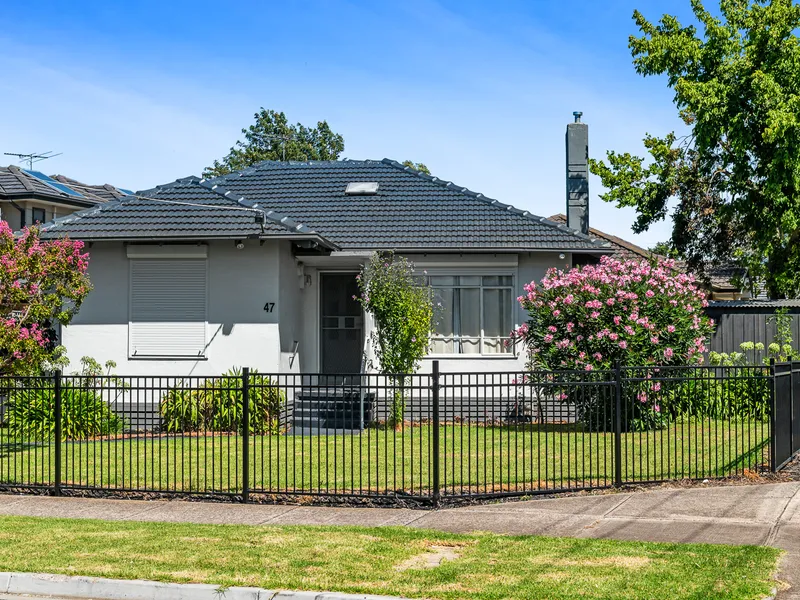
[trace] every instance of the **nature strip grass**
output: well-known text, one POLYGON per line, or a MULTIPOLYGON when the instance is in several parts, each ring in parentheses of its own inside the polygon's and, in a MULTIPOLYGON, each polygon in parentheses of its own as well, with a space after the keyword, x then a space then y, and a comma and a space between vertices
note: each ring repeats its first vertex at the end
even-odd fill
POLYGON ((780 551, 767 547, 650 543, 480 534, 462 535, 395 527, 371 528, 349 527, 298 527, 176 524, 19 517, 0 517, 0 564, 3 570, 180 582, 208 583, 222 586, 245 585, 276 589, 320 590, 397 595, 438 600, 522 598, 670 599, 696 598, 738 600, 761 598, 770 591, 780 551), (427 558, 440 552, 451 558, 432 568, 427 558))

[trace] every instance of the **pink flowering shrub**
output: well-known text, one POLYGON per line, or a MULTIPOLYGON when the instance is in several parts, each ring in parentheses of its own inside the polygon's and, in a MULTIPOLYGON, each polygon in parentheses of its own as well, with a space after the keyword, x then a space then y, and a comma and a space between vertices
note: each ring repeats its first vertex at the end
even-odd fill
MULTIPOLYGON (((708 304, 704 293, 696 284, 693 276, 677 272, 674 261, 666 260, 652 264, 645 261, 622 261, 604 256, 599 263, 565 271, 550 269, 540 283, 533 282, 525 286, 525 295, 517 298, 531 318, 511 336, 523 340, 529 350, 532 369, 595 371, 611 369, 617 360, 624 366, 679 365, 702 363, 706 341, 713 330, 713 323, 702 311, 708 304)), ((631 420, 658 421, 661 408, 651 397, 652 383, 644 385, 635 395, 635 410, 627 411, 631 420)), ((594 402, 589 395, 585 402, 594 402)))
POLYGON ((41 241, 36 227, 29 228, 16 238, 6 222, 0 220, 0 375, 37 374, 44 365, 56 363, 63 354, 63 348, 56 346, 52 327, 57 323, 64 325, 69 323, 91 288, 87 275, 88 255, 83 252, 83 242, 67 240, 41 241))

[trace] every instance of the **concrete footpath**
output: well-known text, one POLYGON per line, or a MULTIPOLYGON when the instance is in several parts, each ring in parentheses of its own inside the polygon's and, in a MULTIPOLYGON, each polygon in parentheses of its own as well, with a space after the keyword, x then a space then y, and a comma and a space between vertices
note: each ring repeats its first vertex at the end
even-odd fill
POLYGON ((17 515, 118 520, 263 525, 348 525, 371 526, 401 525, 455 532, 490 531, 498 533, 649 541, 771 545, 787 551, 778 577, 784 584, 779 586, 778 600, 800 600, 800 481, 771 484, 714 486, 563 497, 470 506, 432 511, 428 510, 264 505, 242 505, 178 501, 111 500, 0 495, 0 515, 17 515))

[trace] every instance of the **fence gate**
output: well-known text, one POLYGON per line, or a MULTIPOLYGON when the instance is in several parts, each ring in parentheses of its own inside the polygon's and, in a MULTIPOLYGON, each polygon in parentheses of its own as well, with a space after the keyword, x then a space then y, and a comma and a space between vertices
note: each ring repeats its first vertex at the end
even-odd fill
POLYGON ((772 430, 773 428, 773 445, 772 458, 774 471, 781 470, 800 450, 800 360, 788 363, 779 363, 774 366, 774 404, 772 430))

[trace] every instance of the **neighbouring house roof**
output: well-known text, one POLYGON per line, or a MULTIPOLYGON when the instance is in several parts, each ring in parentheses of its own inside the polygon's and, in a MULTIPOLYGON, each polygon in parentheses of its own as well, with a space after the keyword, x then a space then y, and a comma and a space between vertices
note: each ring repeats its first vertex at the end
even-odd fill
MULTIPOLYGON (((614 255, 629 260, 640 260, 643 258, 648 259, 655 255, 651 251, 636 245, 616 236, 601 231, 591 227, 589 227, 589 234, 598 239, 603 240, 609 243, 614 255)), ((557 223, 567 224, 567 218, 565 214, 559 213, 548 218, 557 223)))
MULTIPOLYGON (((611 246, 614 255, 627 260, 631 259, 635 260, 648 259, 658 255, 649 250, 636 245, 621 238, 590 227, 590 235, 608 242, 611 246)), ((740 288, 733 284, 731 280, 736 276, 744 275, 744 270, 740 267, 728 264, 710 267, 706 268, 706 276, 711 289, 716 293, 740 292, 740 288)), ((560 213, 550 217, 550 220, 561 223, 567 223, 566 215, 560 213)), ((685 271, 685 265, 679 261, 677 267, 685 271)))
POLYGON ((99 198, 105 201, 109 201, 118 199, 130 194, 130 192, 116 187, 109 184, 97 185, 93 185, 85 184, 74 179, 61 175, 53 175, 52 178, 85 195, 99 198))
POLYGON ((260 233, 247 217, 219 207, 232 197, 275 216, 281 224, 289 223, 293 233, 313 234, 343 250, 379 249, 449 251, 497 251, 544 250, 607 253, 610 249, 608 243, 569 229, 564 225, 534 215, 449 182, 427 175, 388 159, 383 160, 288 162, 266 161, 232 174, 209 180, 189 178, 137 194, 141 197, 76 214, 47 229, 53 234, 60 233, 83 239, 126 239, 164 236, 203 238, 260 233), (350 183, 371 184, 350 187, 354 196, 344 193, 350 183))
POLYGON ((336 247, 308 227, 247 200, 219 186, 197 177, 187 177, 136 195, 128 196, 59 218, 42 226, 42 238, 52 238, 66 235, 72 238, 92 241, 105 240, 184 240, 282 237, 313 240, 328 248, 336 247))
POLYGON ((759 298, 753 298, 749 299, 716 301, 709 302, 709 309, 715 308, 729 310, 734 310, 738 309, 742 310, 757 309, 770 311, 775 309, 784 308, 795 309, 800 307, 800 299, 782 299, 774 300, 759 298))
POLYGON ((109 184, 101 185, 89 185, 61 175, 50 176, 51 184, 45 181, 49 178, 36 171, 29 171, 12 165, 7 167, 0 167, 0 199, 10 200, 37 199, 80 207, 86 207, 123 197, 125 192, 109 184), (73 193, 68 193, 67 189, 72 190, 73 193))

